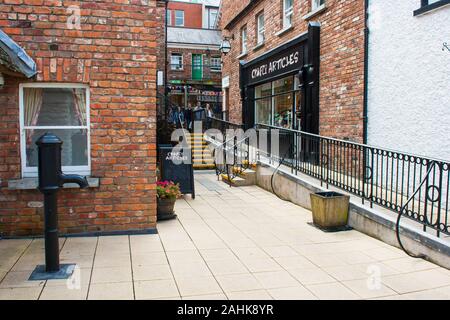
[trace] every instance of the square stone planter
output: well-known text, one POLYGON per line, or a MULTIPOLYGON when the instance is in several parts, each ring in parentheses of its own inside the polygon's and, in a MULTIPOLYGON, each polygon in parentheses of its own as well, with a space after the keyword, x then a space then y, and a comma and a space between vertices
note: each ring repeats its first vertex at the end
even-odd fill
POLYGON ((311 204, 314 224, 321 229, 328 231, 336 231, 343 230, 347 227, 349 212, 349 203, 351 197, 334 192, 323 192, 319 193, 311 194, 311 204))

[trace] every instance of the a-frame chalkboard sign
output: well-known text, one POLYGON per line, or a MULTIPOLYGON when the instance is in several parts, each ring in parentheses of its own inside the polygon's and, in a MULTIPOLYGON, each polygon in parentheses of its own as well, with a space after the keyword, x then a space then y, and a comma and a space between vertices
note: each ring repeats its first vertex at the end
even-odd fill
POLYGON ((172 181, 180 185, 181 193, 184 194, 191 194, 192 198, 195 199, 195 188, 193 167, 192 158, 192 150, 189 148, 175 148, 170 145, 159 145, 159 151, 161 171, 161 179, 164 181, 172 181))

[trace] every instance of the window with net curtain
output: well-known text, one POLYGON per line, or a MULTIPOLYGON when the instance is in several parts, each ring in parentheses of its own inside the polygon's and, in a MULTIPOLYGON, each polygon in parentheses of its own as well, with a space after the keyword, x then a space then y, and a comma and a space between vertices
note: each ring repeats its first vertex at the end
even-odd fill
POLYGON ((67 172, 90 175, 89 128, 89 113, 88 88, 83 86, 56 87, 52 85, 39 87, 26 85, 21 88, 21 120, 22 164, 24 177, 37 176, 38 154, 36 142, 46 132, 54 133, 63 141, 62 152, 62 162, 63 170, 67 172))

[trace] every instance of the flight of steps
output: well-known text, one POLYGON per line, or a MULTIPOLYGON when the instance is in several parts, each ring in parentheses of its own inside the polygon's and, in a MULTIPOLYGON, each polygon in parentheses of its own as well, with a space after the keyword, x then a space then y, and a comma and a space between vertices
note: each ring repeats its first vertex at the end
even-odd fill
POLYGON ((207 147, 208 143, 204 138, 204 135, 200 133, 192 133, 190 137, 190 141, 188 141, 192 147, 193 165, 194 170, 206 170, 215 169, 214 160, 210 151, 207 147))
POLYGON ((235 167, 232 169, 234 172, 233 176, 236 175, 234 178, 230 179, 227 174, 223 174, 221 175, 222 181, 231 186, 236 187, 249 186, 256 185, 256 165, 250 165, 248 169, 243 170, 239 167, 235 167))

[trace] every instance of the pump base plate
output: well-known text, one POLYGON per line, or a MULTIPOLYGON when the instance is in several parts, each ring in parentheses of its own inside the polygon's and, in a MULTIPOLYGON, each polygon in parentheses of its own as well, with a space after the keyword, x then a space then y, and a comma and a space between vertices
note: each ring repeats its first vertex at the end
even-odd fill
POLYGON ((60 270, 57 272, 46 272, 46 268, 45 265, 38 265, 34 271, 32 273, 29 279, 29 281, 33 281, 54 280, 61 280, 68 279, 73 275, 75 268, 76 264, 63 264, 61 265, 60 266, 60 270))

